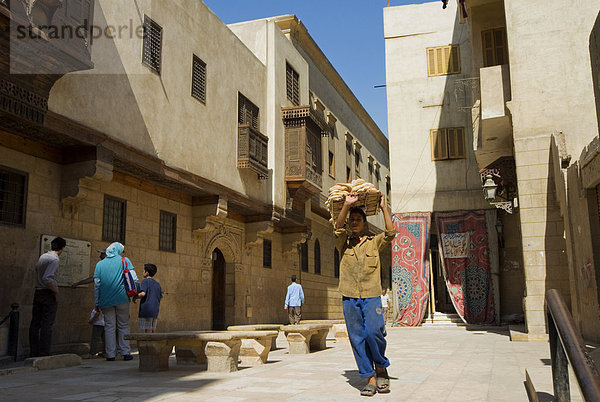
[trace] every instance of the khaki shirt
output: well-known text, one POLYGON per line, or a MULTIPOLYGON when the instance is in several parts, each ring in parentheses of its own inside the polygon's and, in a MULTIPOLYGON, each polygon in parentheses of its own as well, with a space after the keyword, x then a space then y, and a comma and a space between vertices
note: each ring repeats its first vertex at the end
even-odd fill
POLYGON ((379 252, 389 244, 394 238, 396 234, 395 229, 389 230, 374 236, 362 236, 359 242, 350 240, 345 227, 340 229, 335 229, 334 232, 336 239, 336 246, 341 254, 339 287, 338 289, 343 296, 355 298, 363 298, 378 297, 382 294, 380 271, 381 273, 381 265, 379 256, 379 252))

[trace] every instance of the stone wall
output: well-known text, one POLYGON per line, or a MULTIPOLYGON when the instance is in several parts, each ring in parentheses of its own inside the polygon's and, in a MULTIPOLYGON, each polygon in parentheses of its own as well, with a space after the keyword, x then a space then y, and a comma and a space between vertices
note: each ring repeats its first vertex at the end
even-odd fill
MULTIPOLYGON (((155 278, 162 286, 164 297, 161 303, 158 331, 212 329, 212 252, 218 247, 226 259, 226 324, 287 322, 287 314, 283 307, 290 276, 296 274, 305 290, 306 298, 304 317, 314 319, 341 318, 341 302, 333 267, 333 237, 330 224, 321 218, 314 216, 313 234, 309 242, 309 272, 299 272, 299 259, 295 246, 284 240, 284 234, 273 232, 262 235, 272 240, 272 268, 262 267, 262 238, 251 244, 245 242, 246 231, 244 223, 229 219, 209 221, 204 229, 192 231, 192 207, 189 203, 167 199, 124 183, 119 174, 113 181, 99 183, 84 178, 79 185, 85 188, 86 197, 65 207, 60 199, 61 165, 11 150, 0 146, 1 165, 28 173, 26 227, 1 227, 0 240, 5 246, 0 253, 0 305, 8 307, 13 301, 21 304, 20 344, 24 351, 28 346, 27 330, 31 319, 35 265, 40 253, 40 237, 43 233, 91 242, 92 251, 89 263, 89 275, 93 274, 97 258, 95 250, 109 246, 102 239, 103 202, 105 194, 127 200, 125 254, 133 263, 137 274, 141 279, 144 263, 154 263, 159 268, 155 278), (177 214, 177 235, 176 252, 158 251, 160 210, 177 214), (314 243, 319 239, 321 252, 321 276, 314 273, 314 243)), ((93 304, 93 285, 74 288, 60 286, 59 308, 53 336, 53 346, 89 342, 90 327, 87 323, 93 304)), ((130 323, 132 333, 137 331, 137 304, 131 304, 130 323)))

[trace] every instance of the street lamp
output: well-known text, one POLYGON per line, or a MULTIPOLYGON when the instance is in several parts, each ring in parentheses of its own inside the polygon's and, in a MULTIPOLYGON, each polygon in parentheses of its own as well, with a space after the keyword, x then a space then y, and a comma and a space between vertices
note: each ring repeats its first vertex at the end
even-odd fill
POLYGON ((489 201, 490 201, 496 198, 496 194, 498 186, 494 181, 492 175, 486 175, 486 179, 484 185, 483 183, 484 198, 489 201))

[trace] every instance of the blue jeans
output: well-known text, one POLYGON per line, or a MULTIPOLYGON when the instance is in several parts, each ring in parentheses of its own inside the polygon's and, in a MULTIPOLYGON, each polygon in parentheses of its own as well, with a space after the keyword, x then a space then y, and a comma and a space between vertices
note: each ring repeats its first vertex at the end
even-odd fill
POLYGON ((343 297, 343 310, 349 338, 361 378, 368 378, 375 375, 374 366, 377 368, 385 368, 389 366, 390 362, 385 356, 386 342, 385 337, 386 335, 384 319, 382 313, 381 301, 380 297, 364 298, 355 298, 343 297))

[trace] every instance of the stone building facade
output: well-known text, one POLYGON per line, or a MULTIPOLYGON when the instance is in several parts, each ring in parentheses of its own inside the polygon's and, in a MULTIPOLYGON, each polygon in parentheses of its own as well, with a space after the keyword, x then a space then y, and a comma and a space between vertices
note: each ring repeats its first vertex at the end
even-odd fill
MULTIPOLYGON (((480 186, 486 187, 486 174, 493 176, 487 187, 494 187, 499 192, 488 202, 497 208, 512 209, 512 214, 501 212, 503 245, 500 249, 501 278, 507 261, 516 268, 508 285, 524 293, 509 292, 500 296, 513 299, 504 308, 518 309, 521 304, 529 340, 546 338, 545 293, 548 289, 557 288, 565 299, 584 338, 598 342, 600 316, 596 235, 599 225, 596 193, 599 180, 594 168, 598 137, 598 3, 591 1, 579 2, 577 7, 566 7, 558 1, 545 2, 531 8, 533 3, 518 0, 504 1, 466 0, 463 10, 451 6, 446 10, 436 9, 433 4, 420 6, 435 20, 445 18, 452 27, 454 37, 466 40, 470 70, 463 84, 455 85, 455 97, 468 112, 473 136, 472 147, 476 172, 482 172, 480 186)), ((402 12, 402 6, 385 10, 388 15, 402 12)), ((420 32, 428 32, 428 26, 423 24, 420 32)), ((394 138, 390 135, 393 150, 394 138)))
MULTIPOLYGON (((2 94, 20 107, 1 109, 0 173, 4 183, 0 262, 0 305, 21 304, 20 347, 25 354, 33 293, 34 267, 44 242, 49 236, 63 236, 76 245, 80 264, 75 266, 75 246, 63 264, 58 313, 53 340, 55 350, 68 350, 89 340, 87 318, 93 306, 92 286, 72 288, 68 285, 93 273, 98 250, 119 239, 140 277, 144 263, 156 263, 164 294, 159 317, 159 330, 218 329, 231 324, 285 322, 284 297, 291 274, 297 275, 306 292, 305 319, 341 318, 341 298, 337 290, 337 270, 331 224, 324 203, 329 185, 346 181, 347 161, 353 163, 350 178, 369 178, 385 192, 389 187, 388 142, 296 17, 286 16, 227 27, 201 2, 190 0, 128 3, 98 0, 92 1, 93 19, 87 32, 105 32, 82 41, 85 60, 54 76, 56 63, 22 81, 10 74, 8 59, 15 56, 3 47, 5 66, 0 78, 29 92, 19 99, 2 94), (30 118, 37 109, 26 101, 29 93, 42 98, 41 120, 30 118), (289 169, 299 159, 300 171, 289 169), (349 145, 352 159, 347 159, 349 145)), ((42 25, 35 13, 24 10, 23 19, 42 25)), ((376 216, 370 224, 372 232, 380 231, 384 222, 376 216)), ((131 327, 136 329, 137 305, 131 304, 131 327)), ((48 39, 43 45, 51 49, 56 43, 48 39)), ((81 0, 66 0, 73 7, 81 0)), ((383 267, 390 265, 387 255, 383 267)))

